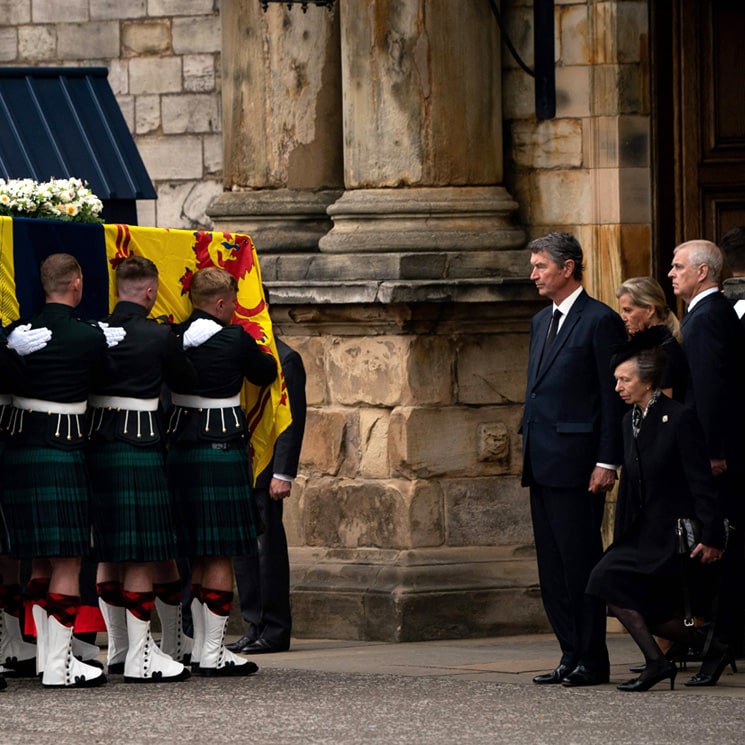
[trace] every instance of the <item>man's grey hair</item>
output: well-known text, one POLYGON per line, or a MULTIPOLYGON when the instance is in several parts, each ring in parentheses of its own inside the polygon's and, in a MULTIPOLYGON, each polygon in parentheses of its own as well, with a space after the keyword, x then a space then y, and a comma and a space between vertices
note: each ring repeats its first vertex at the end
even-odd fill
POLYGON ((692 240, 675 247, 674 255, 683 248, 687 248, 689 252, 688 258, 690 263, 695 266, 706 265, 709 270, 709 278, 714 282, 719 284, 721 280, 724 261, 724 257, 721 251, 717 245, 709 241, 703 240, 692 240))
POLYGON ((566 232, 552 232, 533 240, 528 247, 531 253, 545 252, 559 267, 563 267, 567 260, 574 260, 573 278, 578 281, 582 281, 583 271, 583 252, 581 246, 575 236, 566 232))

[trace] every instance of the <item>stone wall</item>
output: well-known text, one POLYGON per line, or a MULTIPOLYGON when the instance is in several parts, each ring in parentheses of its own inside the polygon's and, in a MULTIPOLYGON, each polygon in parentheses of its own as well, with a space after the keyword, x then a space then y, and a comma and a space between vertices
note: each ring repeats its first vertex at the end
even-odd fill
POLYGON ((137 205, 140 225, 180 228, 211 227, 211 221, 205 213, 210 202, 222 192, 222 119, 220 91, 221 26, 218 0, 7 0, 0 1, 0 66, 103 66, 109 68, 109 80, 159 196, 157 202, 143 200, 137 205))
MULTIPOLYGON (((507 184, 520 205, 520 218, 532 238, 556 228, 576 233, 587 253, 587 288, 615 307, 615 289, 624 277, 647 274, 651 271, 651 181, 649 93, 648 0, 555 0, 556 118, 537 121, 533 105, 533 82, 506 50, 503 55, 504 114, 507 131, 505 154, 509 158, 507 184)), ((502 4, 508 33, 523 59, 532 66, 533 54, 532 0, 505 0, 502 4)))

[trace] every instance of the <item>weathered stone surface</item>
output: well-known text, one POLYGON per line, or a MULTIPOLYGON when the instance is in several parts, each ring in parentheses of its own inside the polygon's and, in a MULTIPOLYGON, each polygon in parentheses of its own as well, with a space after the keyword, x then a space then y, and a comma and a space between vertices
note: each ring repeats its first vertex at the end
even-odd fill
POLYGON ((160 127, 161 123, 160 106, 160 97, 156 95, 144 95, 135 97, 135 130, 137 134, 145 134, 157 131, 160 127))
POLYGON ((520 476, 505 478, 483 478, 464 480, 443 480, 442 485, 444 495, 446 532, 445 543, 450 546, 522 545, 531 546, 533 539, 528 490, 520 486, 520 476))
POLYGON ((89 0, 90 10, 90 16, 92 20, 107 20, 142 17, 146 15, 146 4, 147 0, 126 0, 126 3, 121 0, 89 0))
POLYGON ((183 56, 183 70, 184 90, 188 92, 203 93, 214 91, 216 87, 215 57, 211 54, 188 54, 183 56))
POLYGON ((181 59, 176 57, 167 57, 165 58, 134 58, 129 62, 130 80, 130 93, 137 95, 142 94, 149 95, 180 92, 182 81, 182 66, 181 59))
POLYGON ((29 23, 31 20, 31 0, 0 0, 0 16, 3 20, 3 24, 9 27, 21 24, 29 23))
POLYGON ((389 451, 392 473, 410 478, 429 478, 437 476, 483 476, 507 473, 518 473, 520 468, 520 444, 517 432, 522 416, 522 408, 518 406, 484 407, 474 409, 459 407, 429 408, 397 407, 392 411, 389 429, 389 451), (499 422, 505 425, 510 437, 510 462, 480 460, 480 425, 499 422))
POLYGON ((149 0, 148 5, 148 14, 152 16, 209 15, 214 11, 214 0, 149 0))
POLYGON ((577 118, 590 116, 591 111, 590 102, 592 97, 594 109, 595 103, 595 95, 590 96, 595 92, 592 87, 592 72, 595 68, 588 65, 575 65, 567 67, 560 67, 556 69, 556 117, 577 118))
POLYGON ((345 405, 364 404, 382 406, 393 406, 401 401, 406 377, 406 359, 409 349, 410 341, 403 337, 383 338, 336 339, 328 350, 327 371, 329 382, 329 390, 333 400, 345 405))
POLYGON ((49 61, 54 60, 57 53, 57 37, 55 27, 51 25, 35 25, 18 27, 18 55, 21 60, 32 62, 49 61))
POLYGON ((329 500, 329 478, 319 478, 307 484, 304 493, 304 533, 308 545, 346 548, 369 547, 398 549, 440 545, 443 541, 442 496, 439 486, 435 482, 386 481, 337 479, 333 486, 333 499, 329 500))
POLYGON ((581 167, 583 162, 583 122, 578 119, 553 119, 538 122, 528 121, 518 121, 512 126, 513 155, 516 164, 523 167, 542 168, 558 168, 581 167))
POLYGON ((120 43, 119 24, 111 21, 99 21, 101 22, 77 23, 62 23, 57 26, 57 52, 60 59, 75 60, 104 59, 119 57, 120 43))
POLYGON ((306 431, 301 454, 301 461, 309 474, 317 474, 334 475, 338 473, 345 457, 345 444, 350 415, 346 410, 328 407, 321 409, 311 408, 307 411, 306 431))
POLYGON ((456 373, 458 384, 458 402, 470 404, 499 404, 523 402, 525 393, 525 373, 527 365, 529 338, 527 334, 496 334, 485 336, 469 336, 462 339, 458 348, 456 373))
MULTIPOLYGON (((205 174, 217 177, 221 176, 223 161, 223 156, 222 139, 219 133, 203 136, 203 160, 205 174)), ((210 206, 215 200, 214 198, 207 206, 203 205, 202 209, 206 211, 209 216, 210 212, 210 206)), ((217 200, 222 195, 223 191, 222 187, 217 193, 217 200)))
MULTIPOLYGON (((191 227, 183 215, 183 206, 192 188, 192 183, 187 181, 181 181, 173 183, 163 182, 159 183, 157 187, 158 197, 156 205, 157 225, 166 224, 178 228, 184 229, 191 227)), ((140 149, 146 164, 147 164, 147 149, 140 149)))
POLYGON ((14 28, 0 28, 0 62, 11 62, 17 58, 19 51, 18 31, 14 28))
POLYGON ((222 191, 222 183, 218 180, 205 178, 196 183, 192 183, 189 193, 184 201, 182 213, 184 217, 188 222, 188 227, 194 227, 203 226, 210 230, 214 226, 205 211, 205 207, 222 191))
POLYGON ((563 65, 585 65, 592 62, 590 48, 588 41, 588 8, 585 4, 562 7, 557 15, 557 34, 559 38, 559 59, 563 65))
MULTIPOLYGON (((304 336, 293 336, 290 330, 281 337, 301 356, 306 373, 306 397, 308 406, 319 406, 328 402, 327 385, 324 362, 326 342, 322 337, 304 336)), ((271 289, 269 293, 270 307, 274 301, 271 289)))
POLYGON ((121 27, 122 41, 122 51, 125 56, 150 55, 162 54, 170 50, 170 25, 166 19, 161 20, 139 21, 124 22, 121 27))
POLYGON ((182 93, 175 95, 164 95, 161 100, 162 118, 162 125, 164 134, 175 134, 192 133, 197 134, 219 132, 221 125, 219 113, 219 101, 215 96, 208 94, 187 94, 182 93))
POLYGON ((172 22, 172 40, 174 54, 218 53, 221 51, 222 36, 220 23, 213 17, 207 15, 202 17, 182 18, 174 18, 172 22))
POLYGON ((88 0, 47 0, 44 2, 33 2, 33 23, 68 23, 88 21, 89 15, 89 5, 88 0))
POLYGON ((181 135, 179 136, 142 138, 138 144, 138 148, 151 178, 160 180, 181 179, 198 179, 202 177, 202 154, 201 141, 198 137, 191 135, 181 135))
POLYGON ((388 434, 389 410, 380 408, 362 408, 359 413, 360 439, 361 452, 360 463, 360 476, 367 479, 387 479, 390 474, 390 467, 388 457, 388 434))

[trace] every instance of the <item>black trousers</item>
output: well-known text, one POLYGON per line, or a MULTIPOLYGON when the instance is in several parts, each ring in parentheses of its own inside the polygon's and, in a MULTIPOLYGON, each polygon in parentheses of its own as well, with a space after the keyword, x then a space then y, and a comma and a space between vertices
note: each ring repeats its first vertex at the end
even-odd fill
POLYGON ((290 573, 287 540, 282 520, 283 512, 283 500, 272 500, 267 489, 255 489, 254 496, 259 518, 264 527, 264 532, 258 536, 258 553, 254 556, 239 556, 234 558, 234 567, 242 617, 252 627, 257 637, 277 645, 289 644, 292 624, 290 602, 290 573))
POLYGON ((594 673, 600 675, 607 674, 609 667, 608 653, 605 641, 606 611, 604 602, 585 593, 589 575, 603 553, 601 529, 605 502, 605 494, 596 495, 584 490, 548 487, 534 484, 530 489, 531 509, 542 599, 547 616, 560 645, 562 653, 561 663, 571 668, 583 663, 594 673))

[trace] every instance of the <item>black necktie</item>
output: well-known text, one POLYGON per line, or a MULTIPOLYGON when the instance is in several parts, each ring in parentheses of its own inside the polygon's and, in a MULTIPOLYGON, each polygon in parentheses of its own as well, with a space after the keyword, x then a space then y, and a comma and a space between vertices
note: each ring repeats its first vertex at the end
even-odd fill
POLYGON ((550 348, 556 337, 558 331, 560 319, 563 313, 557 309, 554 312, 546 339, 544 350, 544 352, 550 348))

